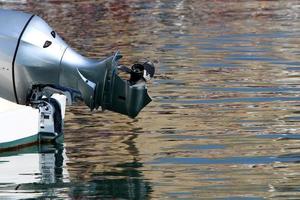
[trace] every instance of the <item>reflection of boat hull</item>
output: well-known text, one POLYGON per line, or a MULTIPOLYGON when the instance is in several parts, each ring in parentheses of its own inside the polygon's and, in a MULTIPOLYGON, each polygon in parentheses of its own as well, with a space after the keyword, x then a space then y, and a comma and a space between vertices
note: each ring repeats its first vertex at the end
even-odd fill
POLYGON ((5 172, 0 175, 0 199, 22 199, 26 198, 34 199, 38 198, 45 199, 40 196, 47 196, 51 191, 55 196, 55 191, 48 187, 51 185, 69 183, 69 174, 65 167, 64 159, 66 155, 63 151, 63 145, 33 145, 16 151, 8 151, 0 153, 0 171, 5 172), (41 187, 47 187, 48 191, 44 194, 40 192, 41 187), (41 186, 39 189, 37 185, 41 186), (39 192, 32 192, 37 191, 39 192))
MULTIPOLYGON (((16 104, 6 100, 0 98, 0 119, 1 123, 0 130, 0 151, 5 151, 10 149, 19 148, 23 146, 26 146, 45 141, 54 140, 62 137, 62 133, 57 133, 54 129, 56 122, 53 116, 45 117, 45 112, 39 108, 33 108, 29 106, 25 106, 16 104)), ((61 111, 60 114, 60 123, 61 125, 64 117, 65 105, 66 98, 62 95, 57 95, 52 97, 57 101, 61 111)))

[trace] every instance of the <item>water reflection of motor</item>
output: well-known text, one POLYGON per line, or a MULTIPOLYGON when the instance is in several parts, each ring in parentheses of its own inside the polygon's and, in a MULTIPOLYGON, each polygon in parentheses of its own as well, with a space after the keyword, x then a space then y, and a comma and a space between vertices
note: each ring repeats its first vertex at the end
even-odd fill
MULTIPOLYGON (((49 99, 54 93, 58 93, 66 95, 68 104, 80 97, 91 110, 100 108, 106 109, 130 116, 135 118, 144 106, 145 107, 151 100, 147 92, 146 81, 153 77, 154 71, 154 65, 150 62, 136 64, 132 66, 130 80, 123 80, 118 74, 120 69, 124 71, 125 67, 119 67, 118 62, 122 56, 117 51, 114 55, 102 60, 91 59, 81 56, 68 46, 46 22, 37 16, 21 12, 4 10, 0 10, 0 88, 0 96, 6 99, 17 103, 38 106, 49 103, 49 99)), ((129 67, 126 71, 130 71, 129 67)))
POLYGON ((68 191, 68 195, 70 199, 95 198, 110 198, 133 199, 147 199, 152 190, 150 183, 144 179, 142 173, 139 169, 143 164, 137 161, 133 161, 126 163, 120 163, 113 167, 123 169, 120 171, 105 171, 95 173, 91 180, 79 181, 77 177, 70 176, 66 162, 66 155, 63 146, 57 145, 39 145, 25 148, 15 151, 0 153, 0 171, 3 172, 0 177, 1 191, 9 191, 9 196, 1 195, 1 199, 30 199, 43 199, 51 197, 56 197, 61 195, 62 189, 68 191))

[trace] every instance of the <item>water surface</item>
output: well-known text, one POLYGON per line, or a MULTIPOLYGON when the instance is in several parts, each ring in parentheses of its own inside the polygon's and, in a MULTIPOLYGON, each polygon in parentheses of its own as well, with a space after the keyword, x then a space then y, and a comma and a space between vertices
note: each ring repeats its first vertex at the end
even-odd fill
POLYGON ((299 84, 300 70, 300 2, 295 0, 268 1, 170 0, 128 0, 84 1, 17 1, 0 1, 0 7, 29 11, 40 15, 73 47, 83 54, 95 58, 102 58, 117 50, 123 54, 122 64, 129 65, 140 58, 151 58, 157 65, 157 75, 148 88, 154 101, 135 119, 108 112, 90 112, 88 108, 80 104, 68 108, 65 124, 65 140, 64 147, 51 147, 55 152, 37 149, 0 157, 0 166, 7 168, 0 173, 7 173, 6 169, 15 169, 14 173, 0 176, 0 198, 27 198, 94 199, 241 199, 297 199, 300 195, 300 139, 299 130, 300 114, 299 110, 300 90, 299 84), (36 167, 31 166, 21 170, 24 160, 31 160, 36 167), (43 171, 46 162, 49 170, 43 171))

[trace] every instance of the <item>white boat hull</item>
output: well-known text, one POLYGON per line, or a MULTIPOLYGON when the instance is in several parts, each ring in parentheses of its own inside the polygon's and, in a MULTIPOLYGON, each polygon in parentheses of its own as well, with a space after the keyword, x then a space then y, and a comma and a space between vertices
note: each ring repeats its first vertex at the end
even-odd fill
MULTIPOLYGON (((0 151, 4 149, 17 147, 31 144, 39 142, 41 133, 45 133, 45 130, 54 130, 54 127, 45 127, 45 119, 42 120, 42 115, 39 109, 28 106, 20 105, 6 100, 0 97, 0 151)), ((56 94, 51 97, 58 101, 61 111, 62 121, 64 118, 66 102, 66 96, 56 94)), ((47 137, 52 136, 58 135, 52 131, 46 131, 47 137)), ((50 122, 50 126, 52 126, 50 122)))
POLYGON ((33 139, 38 134, 39 130, 39 110, 32 108, 28 106, 24 106, 13 103, 4 99, 0 98, 0 120, 1 124, 0 129, 0 149, 2 144, 8 144, 5 146, 10 146, 9 143, 12 143, 22 139, 31 138, 33 139))

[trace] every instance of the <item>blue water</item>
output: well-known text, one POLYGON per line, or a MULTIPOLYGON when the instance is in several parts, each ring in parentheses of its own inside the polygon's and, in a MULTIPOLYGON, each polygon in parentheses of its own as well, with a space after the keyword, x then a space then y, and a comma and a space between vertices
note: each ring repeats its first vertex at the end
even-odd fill
POLYGON ((156 1, 144 0, 119 1, 113 0, 72 2, 66 1, 17 1, 0 1, 0 7, 29 11, 40 15, 73 47, 86 56, 97 58, 102 58, 117 50, 123 54, 122 64, 129 65, 140 58, 150 58, 156 63, 157 71, 155 78, 148 87, 153 100, 140 114, 135 120, 106 111, 90 112, 88 108, 80 104, 68 107, 65 122, 65 141, 63 146, 43 146, 31 147, 15 152, 0 154, 0 199, 28 199, 33 198, 46 199, 223 199, 243 200, 270 199, 300 199, 300 176, 299 172, 300 154, 300 125, 299 67, 300 43, 299 34, 300 2, 292 0, 278 1, 240 1, 176 0, 156 1))

